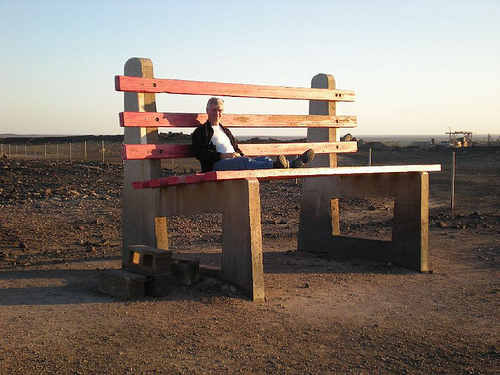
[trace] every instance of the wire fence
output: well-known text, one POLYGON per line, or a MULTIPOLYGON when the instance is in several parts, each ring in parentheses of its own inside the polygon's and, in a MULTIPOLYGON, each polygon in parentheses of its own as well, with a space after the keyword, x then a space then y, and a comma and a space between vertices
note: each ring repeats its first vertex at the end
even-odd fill
MULTIPOLYGON (((0 143, 0 157, 5 157, 13 159, 35 159, 58 160, 83 161, 95 161, 105 163, 117 163, 122 164, 121 149, 123 143, 114 141, 103 141, 59 142, 44 142, 30 143, 20 142, 0 143)), ((161 162, 163 168, 167 168, 173 170, 194 170, 200 167, 197 159, 191 158, 189 159, 166 159, 161 162)))
MULTIPOLYGON (((486 146, 462 148, 456 148, 442 147, 391 147, 363 148, 355 153, 346 153, 338 155, 338 166, 393 165, 430 164, 441 164, 443 171, 430 173, 430 201, 437 201, 450 208, 473 208, 480 201, 485 205, 492 202, 492 207, 500 208, 500 204, 497 191, 500 191, 500 146, 486 146)), ((0 143, 0 155, 10 158, 85 161, 97 161, 109 163, 121 163, 121 142, 84 141, 80 142, 24 143, 0 143)), ((162 161, 162 166, 170 170, 194 172, 199 170, 199 163, 194 159, 168 159, 162 161)))
POLYGON ((67 142, 45 143, 16 143, 0 144, 0 154, 5 157, 12 158, 36 159, 59 160, 92 161, 111 162, 121 162, 121 144, 116 142, 94 141, 84 141, 82 142, 67 142))
POLYGON ((500 146, 484 146, 461 148, 453 148, 441 146, 434 147, 396 147, 377 149, 362 149, 352 154, 343 154, 339 156, 339 166, 393 165, 428 164, 441 164, 441 172, 429 172, 430 186, 430 202, 440 203, 444 208, 474 210, 484 209, 490 211, 500 210, 500 164, 500 146))

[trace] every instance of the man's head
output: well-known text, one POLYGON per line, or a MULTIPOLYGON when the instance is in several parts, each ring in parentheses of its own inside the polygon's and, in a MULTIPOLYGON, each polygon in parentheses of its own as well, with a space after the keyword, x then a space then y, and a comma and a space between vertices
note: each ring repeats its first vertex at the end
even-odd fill
POLYGON ((219 98, 213 97, 208 100, 207 104, 206 109, 208 115, 208 119, 211 125, 214 126, 218 126, 221 119, 224 108, 224 101, 219 98))

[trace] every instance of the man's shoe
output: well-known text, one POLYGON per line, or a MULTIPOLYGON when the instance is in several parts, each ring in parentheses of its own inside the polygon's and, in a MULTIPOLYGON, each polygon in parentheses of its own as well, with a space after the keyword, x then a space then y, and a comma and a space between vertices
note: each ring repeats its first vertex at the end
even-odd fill
POLYGON ((289 162, 284 155, 279 155, 276 161, 274 162, 273 167, 274 168, 282 169, 286 169, 290 168, 290 164, 289 162))
POLYGON ((299 168, 310 162, 314 159, 315 153, 313 149, 308 149, 308 150, 304 152, 304 153, 294 160, 292 161, 291 166, 293 168, 299 168))

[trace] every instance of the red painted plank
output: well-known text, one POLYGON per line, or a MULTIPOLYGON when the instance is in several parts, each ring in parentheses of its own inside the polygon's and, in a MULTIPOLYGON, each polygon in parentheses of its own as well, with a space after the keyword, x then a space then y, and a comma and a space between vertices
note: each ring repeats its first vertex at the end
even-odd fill
POLYGON ((440 171, 442 166, 436 163, 432 165, 409 165, 387 166, 354 167, 320 168, 273 169, 236 171, 229 171, 201 173, 191 175, 167 177, 154 180, 133 183, 133 188, 144 188, 146 185, 150 187, 166 187, 186 184, 187 183, 199 183, 213 181, 219 181, 252 178, 256 178, 260 180, 285 179, 331 176, 340 175, 375 174, 440 171))
POLYGON ((150 93, 163 93, 197 95, 215 95, 235 97, 244 97, 278 99, 314 100, 327 101, 354 101, 354 91, 350 90, 338 90, 296 87, 272 86, 228 83, 167 79, 148 78, 124 76, 115 76, 115 88, 117 91, 150 93))
POLYGON ((207 120, 207 114, 199 113, 169 113, 147 112, 122 112, 119 114, 120 118, 120 126, 125 127, 196 127, 206 122, 207 120))
MULTIPOLYGON (((314 149, 316 153, 320 154, 325 153, 357 152, 357 142, 311 142, 309 143, 293 143, 263 144, 239 144, 239 147, 246 156, 262 156, 285 155, 298 155, 310 148, 314 149)), ((173 144, 127 144, 122 146, 122 159, 127 160, 158 159, 185 158, 194 157, 192 150, 191 145, 173 144)))
POLYGON ((127 160, 157 159, 185 158, 193 156, 191 145, 169 144, 126 144, 122 146, 122 159, 127 160))
MULTIPOLYGON (((241 114, 224 114, 221 122, 230 127, 333 127, 337 128, 342 127, 356 127, 356 116, 331 116, 309 115, 263 115, 241 114)), ((120 115, 120 125, 123 127, 196 127, 206 122, 207 118, 207 114, 199 113, 170 113, 148 112, 122 112, 120 115)))
POLYGON ((267 144, 240 144, 239 146, 245 155, 249 156, 284 155, 298 155, 311 148, 318 154, 330 153, 357 152, 357 142, 307 142, 305 143, 289 143, 267 144))

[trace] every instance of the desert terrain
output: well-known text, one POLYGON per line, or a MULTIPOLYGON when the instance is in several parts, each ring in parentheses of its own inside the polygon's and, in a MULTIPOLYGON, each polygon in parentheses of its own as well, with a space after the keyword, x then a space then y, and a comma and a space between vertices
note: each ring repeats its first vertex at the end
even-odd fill
MULTIPOLYGON (((300 201, 300 181, 261 183, 261 191, 266 303, 252 303, 230 284, 206 277, 190 287, 172 286, 168 295, 132 301, 120 300, 98 292, 99 275, 106 269, 120 269, 122 164, 81 161, 5 158, 0 161, 0 374, 419 374, 500 374, 500 147, 483 147, 457 151, 456 209, 450 210, 450 149, 383 149, 374 151, 373 164, 443 163, 443 172, 431 174, 429 243, 432 272, 423 274, 388 264, 296 252, 300 201)), ((217 215, 169 218, 168 227, 173 252, 184 257, 199 257, 203 263, 218 264, 221 241, 221 218, 217 215)), ((354 235, 390 239, 391 201, 378 199, 341 200, 341 232, 354 235)), ((365 164, 366 153, 340 159, 340 164, 365 164)))

